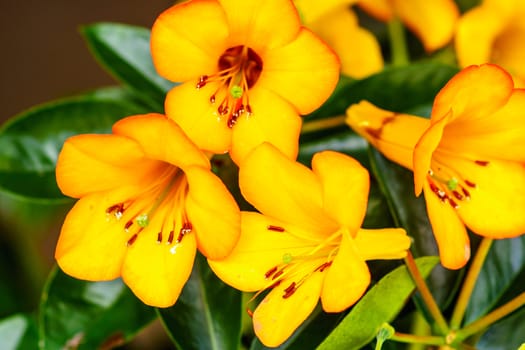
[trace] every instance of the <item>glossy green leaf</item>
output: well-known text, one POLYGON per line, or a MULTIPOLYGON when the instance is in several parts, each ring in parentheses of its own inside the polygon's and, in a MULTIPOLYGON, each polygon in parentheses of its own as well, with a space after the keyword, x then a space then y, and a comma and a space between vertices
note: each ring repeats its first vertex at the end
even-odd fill
POLYGON ((78 280, 68 276, 56 268, 51 274, 42 296, 39 325, 40 349, 52 350, 57 349, 96 349, 104 346, 108 347, 125 343, 131 340, 137 332, 150 323, 156 316, 154 309, 145 305, 136 298, 120 279, 104 282, 90 282, 78 280))
POLYGON ((106 88, 80 96, 49 103, 31 109, 13 118, 0 129, 0 189, 18 195, 41 200, 60 200, 64 198, 56 185, 54 169, 58 154, 66 138, 75 134, 86 133, 105 133, 110 132, 112 123, 128 115, 148 112, 145 108, 136 102, 134 98, 121 88, 106 88))
POLYGON ((465 323, 469 323, 484 315, 493 309, 497 305, 506 300, 502 300, 507 294, 514 294, 525 291, 525 287, 523 283, 523 276, 525 276, 525 235, 518 238, 498 240, 494 241, 478 277, 465 314, 465 323), (513 289, 517 291, 513 293, 513 289))
POLYGON ((81 29, 91 51, 98 61, 104 67, 118 80, 130 88, 147 103, 154 111, 162 112, 166 93, 174 84, 164 79, 158 75, 153 65, 150 50, 150 31, 145 28, 115 23, 99 23, 81 28, 81 29))
MULTIPOLYGON (((382 324, 391 322, 400 311, 410 296, 415 291, 415 286, 409 273, 405 266, 401 266, 388 274, 383 278, 367 292, 342 321, 320 345, 317 350, 335 350, 344 349, 348 350, 359 349, 373 340, 382 324)), ((422 275, 426 277, 438 262, 438 257, 425 257, 416 259, 416 263, 422 275)))
POLYGON ((241 333, 242 293, 226 285, 213 274, 204 257, 199 254, 196 258, 192 273, 174 307, 157 310, 172 340, 182 349, 188 350, 197 349, 217 350, 228 349, 235 349, 239 348, 241 333))
POLYGON ((525 306, 518 310, 518 311, 492 325, 481 337, 476 345, 476 349, 481 350, 519 349, 520 345, 525 343, 525 306))
POLYGON ((32 316, 17 314, 0 321, 0 349, 5 350, 17 350, 36 349, 38 345, 38 335, 36 321, 32 316))

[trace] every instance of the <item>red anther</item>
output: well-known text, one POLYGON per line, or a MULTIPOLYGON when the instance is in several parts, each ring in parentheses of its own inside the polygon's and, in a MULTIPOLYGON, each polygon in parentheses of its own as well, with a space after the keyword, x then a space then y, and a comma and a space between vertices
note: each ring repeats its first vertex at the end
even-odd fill
POLYGON ((285 228, 278 226, 272 225, 268 225, 267 228, 267 230, 278 232, 284 232, 285 230, 285 228))
POLYGON ((253 318, 253 311, 247 308, 246 311, 249 317, 252 318, 253 318))
POLYGON ((138 236, 138 234, 134 234, 127 242, 127 245, 128 247, 132 245, 136 240, 138 236))
POLYGON ((232 127, 236 124, 238 117, 238 115, 232 114, 228 120, 227 125, 230 128, 234 128, 232 127))
POLYGON ((167 244, 172 244, 174 237, 174 232, 172 229, 169 234, 168 241, 167 239, 167 244))
POLYGON ((127 230, 132 226, 133 222, 134 221, 130 220, 124 225, 124 229, 127 230))
POLYGON ((459 208, 459 207, 455 201, 453 199, 449 198, 448 197, 448 201, 453 208, 455 209, 459 208))
POLYGON ((474 188, 476 187, 476 184, 468 180, 464 180, 464 181, 469 187, 474 188))
POLYGON ((290 298, 289 297, 294 294, 297 289, 296 287, 296 283, 294 282, 293 282, 284 290, 285 294, 281 297, 284 299, 290 298))
POLYGON ((453 191, 452 192, 452 193, 456 199, 461 200, 463 200, 464 197, 462 197, 464 196, 457 191, 455 190, 453 191))
POLYGON ((316 271, 323 272, 324 270, 332 265, 332 261, 328 261, 330 262, 326 262, 319 266, 314 270, 314 272, 316 271))
POLYGON ((284 270, 282 269, 278 271, 273 275, 272 280, 274 280, 281 276, 284 272, 284 270))
POLYGON ((206 82, 204 81, 200 81, 196 84, 196 88, 199 89, 200 89, 206 85, 206 82))
POLYGON ((106 209, 106 213, 110 214, 111 213, 115 211, 118 212, 122 213, 124 210, 123 205, 124 204, 121 203, 113 205, 106 209))
POLYGON ((215 103, 216 99, 215 95, 211 95, 209 100, 211 104, 215 103))
POLYGON ((162 231, 160 231, 159 233, 158 231, 157 242, 157 243, 161 243, 162 241, 162 231))
POLYGON ((462 186, 462 191, 466 198, 470 198, 470 192, 466 189, 463 187, 462 186))
POLYGON ((440 190, 439 189, 433 182, 429 182, 429 186, 432 191, 433 192, 437 194, 438 194, 440 190))
POLYGON ((489 161, 476 160, 474 161, 475 163, 476 164, 480 166, 487 166, 489 163, 489 161))
POLYGON ((278 267, 276 266, 272 268, 265 273, 265 278, 267 279, 269 278, 277 271, 278 267))
POLYGON ((251 115, 252 114, 252 110, 250 105, 248 103, 246 106, 246 111, 248 115, 251 115))
POLYGON ((295 289, 296 284, 297 283, 293 282, 285 289, 283 290, 286 292, 288 292, 294 289, 295 289))

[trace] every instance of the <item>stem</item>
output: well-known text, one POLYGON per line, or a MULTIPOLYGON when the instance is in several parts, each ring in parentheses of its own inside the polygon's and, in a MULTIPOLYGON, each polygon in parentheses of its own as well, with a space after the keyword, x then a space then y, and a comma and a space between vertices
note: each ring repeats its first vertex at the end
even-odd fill
POLYGON ((426 283, 419 271, 412 255, 409 250, 406 259, 405 257, 405 262, 412 277, 416 286, 420 293, 427 307, 429 312, 435 321, 441 335, 445 335, 449 333, 449 328, 446 321, 443 316, 439 308, 426 283))
POLYGON ((343 116, 337 116, 318 120, 308 121, 304 123, 301 130, 301 134, 313 132, 345 125, 346 116, 342 115, 343 116))
POLYGON ((491 238, 483 238, 470 267, 466 276, 452 315, 450 323, 451 329, 459 329, 467 307, 478 277, 484 263, 493 241, 491 238))
POLYGON ((399 342, 415 344, 436 345, 445 345, 445 340, 443 337, 435 336, 421 336, 410 334, 395 332, 393 336, 389 339, 391 340, 399 342))
POLYGON ((476 321, 459 330, 457 333, 459 338, 464 339, 476 333, 481 331, 490 325, 496 322, 524 305, 525 305, 525 291, 512 300, 476 321))
POLYGON ((409 63, 409 56, 408 54, 404 27, 401 21, 397 18, 394 18, 388 22, 387 25, 391 49, 391 62, 393 66, 400 66, 405 65, 409 63))

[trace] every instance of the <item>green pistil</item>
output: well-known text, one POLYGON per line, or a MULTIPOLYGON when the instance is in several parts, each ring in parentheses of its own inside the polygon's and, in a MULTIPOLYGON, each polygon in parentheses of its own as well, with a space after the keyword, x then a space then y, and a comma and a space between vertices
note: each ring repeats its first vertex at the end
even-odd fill
POLYGON ((293 258, 291 254, 289 253, 285 253, 282 258, 283 262, 283 263, 288 264, 292 262, 293 258))
POLYGON ((238 99, 242 97, 243 93, 243 89, 239 85, 235 85, 230 89, 230 93, 231 95, 234 99, 238 99))
POLYGON ((448 189, 452 191, 456 190, 457 187, 459 182, 457 178, 450 178, 452 179, 448 180, 447 185, 448 189))
POLYGON ((147 214, 140 214, 136 219, 137 225, 143 228, 145 228, 149 223, 149 219, 147 214))

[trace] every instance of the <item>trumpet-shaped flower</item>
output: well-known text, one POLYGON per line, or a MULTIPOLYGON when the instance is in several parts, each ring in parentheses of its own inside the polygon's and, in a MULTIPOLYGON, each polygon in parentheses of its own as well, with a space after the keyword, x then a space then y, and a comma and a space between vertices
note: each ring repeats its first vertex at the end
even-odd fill
POLYGON ((239 236, 240 214, 236 203, 223 184, 210 170, 209 160, 185 135, 175 123, 162 115, 150 114, 129 117, 115 123, 112 135, 79 135, 67 139, 59 156, 56 171, 57 183, 64 194, 79 199, 65 219, 57 245, 55 256, 62 270, 73 277, 94 281, 110 280, 121 276, 124 281, 143 302, 151 306, 164 307, 173 305, 190 274, 197 248, 208 258, 221 259, 231 251, 239 236))
POLYGON ((370 274, 365 261, 372 259, 396 259, 404 257, 411 241, 402 229, 386 229, 372 230, 360 228, 366 210, 369 186, 368 172, 355 160, 343 154, 327 151, 316 154, 312 161, 312 170, 290 160, 273 146, 265 143, 255 149, 244 161, 240 170, 240 184, 242 195, 262 213, 241 212, 241 238, 232 252, 226 259, 219 261, 208 260, 214 272, 227 283, 243 291, 259 291, 271 289, 252 314, 255 333, 266 346, 277 346, 287 339, 312 311, 320 299, 324 310, 328 312, 341 312, 357 301, 366 290, 370 282, 370 274))
POLYGON ((215 153, 228 152, 237 163, 254 147, 263 142, 270 142, 294 159, 298 150, 298 137, 301 125, 300 114, 307 114, 321 105, 331 93, 339 77, 339 59, 328 46, 300 24, 298 13, 291 0, 248 1, 244 0, 192 0, 174 6, 162 13, 153 25, 151 37, 151 50, 154 63, 159 74, 172 81, 183 82, 168 93, 165 104, 166 114, 177 122, 190 138, 202 149, 215 153))
POLYGON ((450 42, 453 37, 457 21, 459 17, 459 11, 454 0, 359 0, 359 6, 368 13, 380 20, 387 22, 397 17, 420 39, 426 51, 431 52, 444 46, 450 42))
POLYGON ((525 57, 525 24, 523 20, 525 13, 525 2, 518 0, 485 0, 483 3, 464 14, 459 21, 455 39, 455 46, 459 64, 463 67, 473 64, 480 64, 490 62, 502 66, 514 76, 515 83, 521 87, 525 85, 525 68, 523 64, 525 57))
POLYGON ((444 266, 453 269, 463 267, 470 257, 470 247, 465 225, 473 232, 486 237, 499 238, 513 237, 525 233, 525 216, 518 213, 525 212, 525 116, 525 90, 514 89, 512 78, 497 65, 469 66, 451 79, 435 98, 430 120, 419 117, 386 111, 364 102, 350 107, 347 112, 349 125, 368 140, 388 158, 413 171, 416 196, 423 191, 430 220, 444 266))
POLYGON ((341 62, 341 72, 344 74, 354 78, 362 78, 380 71, 384 64, 380 46, 374 35, 367 30, 359 26, 358 20, 356 15, 349 6, 358 2, 358 0, 340 0, 328 1, 306 0, 294 0, 302 19, 306 26, 317 34, 335 50, 339 57, 341 62))

